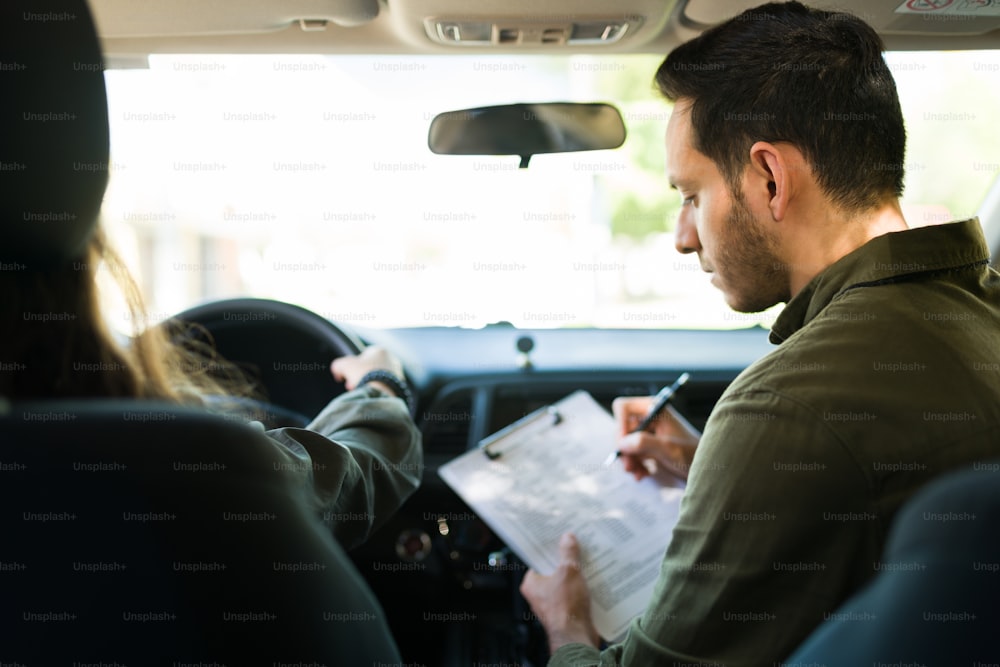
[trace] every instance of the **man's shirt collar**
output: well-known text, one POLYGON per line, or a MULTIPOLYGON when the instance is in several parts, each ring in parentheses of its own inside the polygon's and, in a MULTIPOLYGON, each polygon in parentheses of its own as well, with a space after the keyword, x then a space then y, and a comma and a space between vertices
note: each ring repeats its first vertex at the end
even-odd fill
POLYGON ((775 321, 770 334, 770 343, 779 344, 810 322, 839 295, 849 290, 903 281, 919 275, 989 263, 989 251, 978 218, 957 222, 888 233, 875 238, 841 258, 817 275, 797 294, 791 299, 775 321))

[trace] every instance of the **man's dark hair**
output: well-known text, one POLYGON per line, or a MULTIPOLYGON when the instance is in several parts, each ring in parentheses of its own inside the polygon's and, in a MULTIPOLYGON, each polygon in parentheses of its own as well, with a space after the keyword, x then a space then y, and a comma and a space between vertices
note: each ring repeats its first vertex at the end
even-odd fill
POLYGON ((694 147, 715 162, 733 191, 738 191, 744 167, 748 164, 750 147, 757 141, 788 142, 800 149, 811 164, 820 186, 838 206, 855 211, 872 209, 887 196, 903 194, 905 130, 893 77, 882 56, 883 41, 869 25, 854 15, 815 10, 796 2, 766 4, 746 11, 673 50, 659 67, 654 81, 668 100, 690 99, 694 147))

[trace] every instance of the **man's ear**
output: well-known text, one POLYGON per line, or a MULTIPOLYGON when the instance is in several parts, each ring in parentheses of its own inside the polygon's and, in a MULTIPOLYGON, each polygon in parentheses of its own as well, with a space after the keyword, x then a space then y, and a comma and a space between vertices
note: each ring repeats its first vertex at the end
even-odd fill
POLYGON ((759 141, 750 146, 750 163, 745 183, 749 190, 748 195, 759 204, 765 204, 770 209, 772 217, 775 221, 780 221, 785 217, 792 192, 792 176, 784 149, 769 142, 759 141))

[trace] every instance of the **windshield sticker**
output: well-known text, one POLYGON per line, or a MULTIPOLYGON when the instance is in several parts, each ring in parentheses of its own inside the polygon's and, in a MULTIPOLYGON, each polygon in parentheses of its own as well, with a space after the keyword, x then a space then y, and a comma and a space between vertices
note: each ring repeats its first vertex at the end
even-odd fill
POLYGON ((894 11, 900 14, 910 14, 964 16, 1000 16, 1000 0, 907 0, 894 11))

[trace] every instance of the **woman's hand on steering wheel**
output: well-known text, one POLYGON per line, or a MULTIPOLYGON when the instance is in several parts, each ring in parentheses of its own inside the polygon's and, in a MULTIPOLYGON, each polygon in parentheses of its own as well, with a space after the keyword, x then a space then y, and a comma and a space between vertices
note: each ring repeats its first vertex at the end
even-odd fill
POLYGON ((402 363, 386 349, 379 346, 368 346, 360 354, 343 356, 338 358, 333 361, 330 368, 333 376, 338 382, 343 382, 348 390, 353 390, 364 375, 373 370, 386 370, 400 378, 405 378, 402 363))

